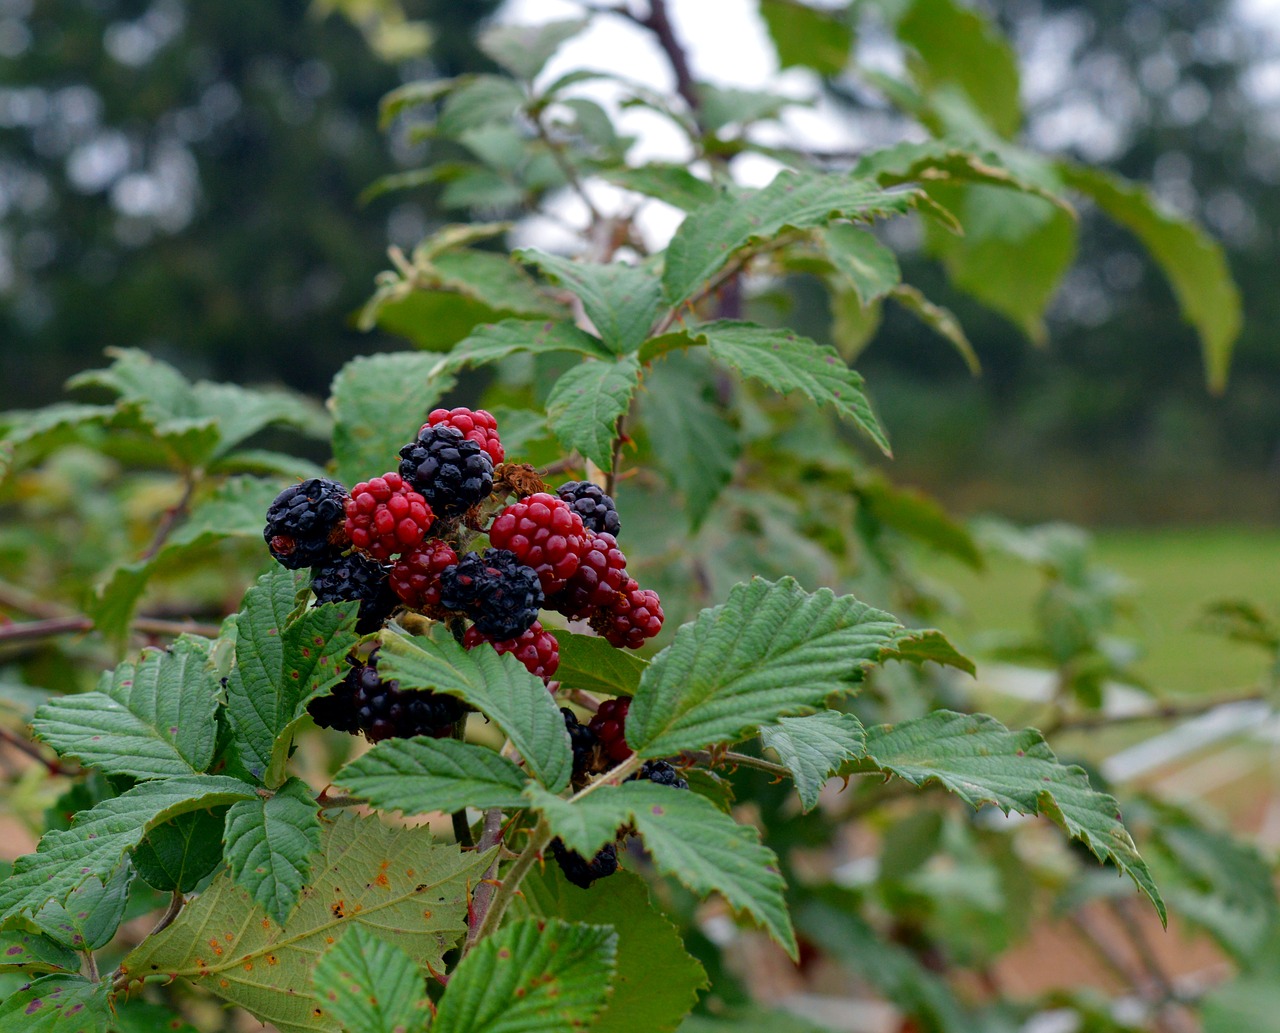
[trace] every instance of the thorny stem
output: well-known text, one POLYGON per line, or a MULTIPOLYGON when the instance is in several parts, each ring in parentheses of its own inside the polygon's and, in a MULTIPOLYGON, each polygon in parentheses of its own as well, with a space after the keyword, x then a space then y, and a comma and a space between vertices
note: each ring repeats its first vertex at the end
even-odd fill
POLYGON ((753 768, 773 775, 778 778, 793 777, 791 771, 785 767, 753 756, 729 751, 713 754, 709 751, 685 751, 683 755, 698 763, 714 764, 718 762, 723 765, 753 768))
MULTIPOLYGON (((484 924, 495 896, 496 888, 494 881, 497 877, 500 858, 500 852, 495 857, 473 894, 472 899, 473 926, 469 930, 464 950, 469 950, 479 938, 481 928, 484 924)), ((477 847, 482 853, 498 845, 502 837, 503 821, 503 812, 501 808, 492 808, 486 812, 480 840, 477 847)))
POLYGON ((40 620, 0 625, 0 643, 30 641, 71 633, 87 632, 93 628, 93 621, 87 617, 56 617, 40 620))
POLYGON ((695 122, 700 122, 701 99, 690 69, 686 52, 676 36, 668 14, 666 0, 650 0, 649 16, 642 18, 630 17, 652 32, 671 65, 676 81, 676 90, 688 106, 695 122))
POLYGON ((202 475, 202 471, 188 469, 184 474, 184 486, 183 493, 178 502, 167 510, 159 524, 155 535, 150 544, 141 556, 141 560, 150 560, 159 552, 179 523, 186 515, 198 484, 202 475))
POLYGON ((0 740, 43 765, 51 775, 76 775, 80 773, 79 767, 66 767, 57 760, 46 757, 37 746, 19 734, 0 724, 0 740))
POLYGON ((625 431, 627 414, 624 413, 618 417, 612 451, 611 465, 605 476, 604 492, 612 497, 620 467, 622 449, 627 437, 625 431))
POLYGON ((83 969, 85 977, 92 982, 97 982, 100 978, 98 970, 96 958, 92 950, 86 950, 82 952, 84 957, 83 969))

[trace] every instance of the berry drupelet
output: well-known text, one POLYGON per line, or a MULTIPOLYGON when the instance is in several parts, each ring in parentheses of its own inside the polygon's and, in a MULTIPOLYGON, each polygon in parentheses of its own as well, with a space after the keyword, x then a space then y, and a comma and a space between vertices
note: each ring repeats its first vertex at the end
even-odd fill
POLYGON ((346 516, 345 527, 354 548, 383 563, 422 542, 435 519, 433 511, 421 494, 413 490, 398 473, 391 472, 355 486, 345 504, 346 516))
POLYGON ((395 594, 411 609, 421 612, 439 607, 441 602, 440 592, 441 588, 440 579, 444 570, 458 562, 456 551, 447 543, 439 540, 429 540, 402 555, 392 566, 390 574, 390 585, 395 594))
POLYGON ((455 427, 442 424, 421 430, 416 440, 400 449, 399 474, 427 500, 435 513, 442 517, 452 517, 462 514, 474 504, 488 497, 493 488, 493 463, 489 455, 479 444, 467 438, 455 427))
POLYGON ((471 410, 462 406, 449 410, 441 408, 434 410, 429 414, 427 423, 423 425, 422 430, 439 426, 449 426, 458 430, 468 439, 477 443, 489 456, 494 466, 505 461, 505 452, 499 437, 496 418, 486 410, 471 410))
POLYGON ((625 740, 625 723, 631 700, 625 696, 604 701, 587 726, 599 741, 602 751, 609 761, 616 764, 626 760, 633 752, 625 740))
POLYGON ((470 618, 481 635, 494 640, 517 639, 534 624, 544 600, 537 573, 520 562, 514 554, 501 548, 490 548, 481 553, 469 553, 441 574, 441 604, 444 609, 460 613, 470 618))
POLYGON ((485 642, 491 645, 498 654, 512 653, 530 673, 546 681, 550 680, 559 666, 559 642, 536 620, 527 630, 517 637, 504 640, 496 640, 485 635, 474 625, 465 632, 462 644, 468 651, 485 642))
POLYGON ((644 761, 639 772, 633 777, 638 780, 648 780, 655 784, 682 790, 688 790, 688 782, 680 776, 676 768, 667 761, 657 760, 644 761))
POLYGON ((358 634, 367 634, 380 628, 399 604, 399 600, 389 585, 387 567, 353 552, 312 568, 312 590, 318 603, 330 603, 359 600, 360 604, 356 626, 358 634))
POLYGON ((637 649, 661 631, 664 615, 657 593, 650 590, 642 590, 634 579, 628 578, 616 598, 609 606, 594 613, 591 619, 591 626, 615 647, 637 649))
POLYGON ((299 569, 317 564, 339 554, 348 545, 343 525, 344 506, 348 496, 345 488, 339 483, 321 478, 312 478, 287 488, 278 495, 267 511, 263 536, 273 557, 287 569, 299 569))
POLYGON ((490 542, 496 548, 510 550, 522 563, 536 570, 546 595, 550 595, 560 590, 579 567, 586 545, 587 535, 581 519, 563 499, 540 491, 505 508, 494 521, 489 531, 490 542))
POLYGON ((597 485, 589 481, 570 481, 557 488, 557 496, 567 503, 578 514, 587 530, 598 534, 605 533, 616 537, 620 532, 620 518, 613 499, 597 485))

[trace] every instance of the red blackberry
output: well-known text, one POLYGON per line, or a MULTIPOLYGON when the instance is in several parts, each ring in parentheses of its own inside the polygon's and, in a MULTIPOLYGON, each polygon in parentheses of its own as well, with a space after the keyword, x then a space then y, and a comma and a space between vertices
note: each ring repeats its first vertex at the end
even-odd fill
POLYGON ((390 576, 390 585, 395 594, 410 608, 416 611, 423 611, 440 606, 440 576, 446 568, 459 562, 455 550, 445 542, 437 540, 428 540, 412 550, 405 553, 392 565, 390 576))
POLYGON ((613 499, 597 485, 589 481, 570 481, 557 488, 557 496, 566 502, 581 517, 586 530, 617 536, 620 531, 620 518, 613 499))
POLYGON ((483 634, 477 626, 469 627, 464 635, 462 646, 469 650, 482 643, 488 643, 500 654, 513 653, 530 673, 546 681, 551 679, 559 665, 559 647, 558 642, 536 619, 529 628, 515 639, 495 640, 483 634))
POLYGON ((658 760, 644 761, 639 773, 632 778, 640 780, 648 780, 655 784, 682 790, 688 790, 688 783, 669 762, 658 760))
POLYGON ((466 438, 461 431, 451 426, 441 425, 421 430, 416 440, 400 449, 399 474, 424 496, 435 512, 443 517, 457 516, 491 494, 493 486, 493 462, 479 444, 466 438))
POLYGON ((452 734, 452 726, 465 712, 464 704, 452 697, 423 690, 401 690, 397 681, 382 681, 377 672, 377 653, 376 649, 364 664, 355 663, 343 683, 334 688, 332 697, 320 697, 309 704, 308 711, 320 727, 333 727, 343 731, 360 731, 373 743, 389 738, 406 738, 421 735, 442 738, 452 734))
POLYGON ((599 739, 589 726, 581 724, 572 709, 562 707, 561 710, 570 739, 573 756, 572 779, 576 787, 584 783, 587 775, 595 772, 597 767, 597 750, 599 739))
POLYGON ((441 573, 441 606, 469 617, 482 635, 495 640, 515 639, 532 626, 544 601, 537 574, 530 568, 521 564, 515 555, 508 550, 489 548, 482 553, 469 553, 441 573))
POLYGON ((435 519, 433 511, 421 494, 413 490, 398 473, 391 472, 356 485, 346 503, 346 531, 354 547, 374 559, 385 562, 395 555, 411 549, 422 541, 435 519))
POLYGON ((550 851, 569 882, 583 889, 589 889, 594 881, 614 874, 618 868, 616 844, 612 842, 607 844, 589 861, 565 846, 562 840, 555 838, 549 845, 550 851))
POLYGON ((615 763, 621 763, 634 753, 625 741, 625 722, 631 700, 625 696, 604 701, 589 723, 588 728, 599 740, 602 751, 608 759, 615 763))
POLYGON ((347 541, 343 526, 344 504, 348 496, 345 488, 337 482, 320 478, 312 478, 284 489, 276 498, 267 511, 263 535, 273 558, 290 570, 311 566, 338 554, 346 547, 347 541))
POLYGON ((626 581, 626 557, 618 548, 613 535, 606 533, 590 534, 578 568, 568 580, 564 588, 548 601, 549 606, 570 618, 582 618, 595 611, 610 606, 617 600, 626 581))
POLYGON ((494 547, 511 551, 523 563, 537 571, 544 592, 549 595, 560 590, 579 567, 587 536, 580 517, 562 499, 540 491, 505 508, 494 521, 488 535, 494 547))
POLYGON ((662 627, 664 616, 657 593, 650 590, 642 590, 634 579, 628 578, 618 597, 605 609, 596 612, 591 619, 591 626, 611 644, 618 648, 638 648, 647 640, 657 635, 662 627))
POLYGON ((312 590, 318 603, 330 603, 356 600, 360 601, 355 631, 366 635, 383 625, 400 602, 389 586, 387 568, 354 552, 312 568, 312 590))
POLYGON ((505 452, 499 437, 496 418, 486 410, 472 410, 462 407, 458 407, 451 410, 440 408, 432 411, 422 429, 444 425, 456 428, 468 439, 476 442, 487 452, 494 465, 504 462, 505 452))

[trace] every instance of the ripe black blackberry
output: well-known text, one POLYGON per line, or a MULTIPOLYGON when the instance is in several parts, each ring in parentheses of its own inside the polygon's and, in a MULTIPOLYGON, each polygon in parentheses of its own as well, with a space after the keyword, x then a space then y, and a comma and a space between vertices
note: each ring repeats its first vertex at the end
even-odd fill
POLYGON ((620 518, 613 499, 597 485, 589 481, 570 481, 557 488, 557 495, 568 504, 578 514, 587 530, 617 536, 620 531, 620 518))
POLYGON ((688 790, 688 782, 679 776, 678 770, 669 763, 661 760, 644 761, 640 770, 634 778, 640 780, 648 780, 655 784, 683 790, 688 790))
POLYGON ((362 635, 378 630, 383 625, 400 602, 390 585, 388 568, 357 553, 353 552, 312 568, 312 589, 318 603, 328 603, 358 600, 360 604, 355 630, 362 635))
POLYGON ((594 881, 614 874, 618 868, 616 844, 611 842, 607 844, 589 861, 576 852, 568 849, 560 839, 556 838, 550 842, 549 848, 556 862, 569 881, 580 888, 589 889, 594 881))
POLYGON ((263 535, 273 558, 289 569, 299 569, 315 565, 340 553, 348 544, 343 525, 345 513, 344 506, 348 493, 342 484, 322 478, 312 478, 282 490, 268 509, 263 535))
POLYGON ((493 463, 488 453, 476 442, 464 436, 463 432, 452 426, 441 424, 423 428, 415 441, 401 448, 399 471, 402 477, 424 496, 436 514, 445 517, 457 516, 491 494, 493 486, 493 463))
POLYGON ((468 616, 482 635, 499 640, 513 639, 523 634, 537 619, 544 598, 537 572, 521 564, 514 554, 506 550, 490 548, 481 553, 469 553, 452 566, 445 569, 440 576, 440 595, 443 608, 468 616))
POLYGON ((307 707, 317 725, 350 732, 361 731, 372 743, 391 738, 407 738, 420 735, 442 738, 451 735, 453 725, 465 712, 465 706, 455 698, 422 690, 401 690, 397 681, 383 681, 377 673, 377 653, 376 649, 365 663, 355 663, 343 683, 334 688, 332 697, 320 697, 307 707))
POLYGON ((581 724, 572 710, 562 707, 561 711, 570 737, 573 756, 572 781, 576 784, 585 782, 587 776, 595 771, 598 766, 597 761, 599 740, 595 733, 586 725, 581 724))

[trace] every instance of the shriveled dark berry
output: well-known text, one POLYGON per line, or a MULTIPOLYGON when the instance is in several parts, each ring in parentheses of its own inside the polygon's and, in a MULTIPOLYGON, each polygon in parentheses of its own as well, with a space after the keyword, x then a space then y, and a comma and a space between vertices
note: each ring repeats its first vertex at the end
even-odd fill
POLYGON ((480 445, 489 455, 495 467, 505 461, 505 452, 499 437, 497 422, 494 416, 486 410, 471 410, 462 406, 449 410, 441 408, 432 411, 428 416, 428 420, 423 428, 445 425, 453 427, 462 432, 464 436, 480 445))
POLYGON ((482 643, 490 644, 499 654, 512 653, 530 673, 546 681, 550 680, 559 666, 559 645, 555 637, 545 630, 539 621, 535 621, 522 635, 511 639, 496 640, 485 635, 474 625, 466 630, 462 645, 469 651, 482 643))
POLYGON ((648 780, 655 784, 683 790, 688 789, 688 782, 680 776, 676 768, 666 761, 658 760, 644 761, 639 773, 634 777, 639 780, 648 780))
POLYGON ((617 536, 620 531, 620 518, 613 499, 597 485, 589 481, 570 481, 557 488, 557 496, 565 501, 578 514, 587 530, 617 536))
POLYGON ((582 618, 613 605, 618 599, 627 580, 625 555, 617 548, 617 542, 610 533, 590 533, 578 568, 560 591, 548 599, 548 606, 571 618, 582 618))
POLYGON ((467 438, 455 427, 442 424, 423 428, 416 440, 400 449, 399 472, 429 503, 435 513, 443 517, 457 516, 491 494, 493 486, 493 462, 489 455, 479 444, 467 438))
POLYGON ((481 553, 469 553, 441 574, 441 604, 445 609, 463 614, 471 619, 482 635, 495 640, 513 639, 523 634, 536 620, 544 599, 537 574, 530 568, 521 564, 514 554, 502 549, 490 548, 481 553))
POLYGON ((312 568, 312 590, 318 603, 332 603, 358 600, 360 604, 357 618, 356 631, 361 634, 367 634, 380 628, 399 604, 399 600, 390 586, 386 567, 357 553, 353 552, 312 568))
POLYGON ((312 478, 287 488, 278 495, 267 511, 263 536, 273 557, 287 569, 299 569, 314 565, 339 554, 348 545, 343 523, 347 491, 340 483, 322 478, 312 478))
POLYGON ((549 844, 550 852, 570 883, 587 890, 597 880, 613 874, 618 870, 616 843, 608 843, 589 861, 576 852, 568 849, 560 839, 556 838, 549 844))
POLYGON ((465 712, 465 706, 456 698, 423 690, 401 690, 397 681, 381 679, 377 671, 377 653, 376 649, 364 664, 356 663, 342 684, 334 689, 332 698, 344 702, 317 706, 325 697, 312 701, 308 708, 317 724, 346 731, 360 731, 373 743, 389 738, 406 738, 420 735, 441 738, 451 735, 453 725, 465 712), (331 712, 337 705, 348 708, 338 723, 331 712), (355 714, 353 720, 346 713, 355 714))
POLYGON ((589 723, 589 728, 599 739, 602 751, 608 759, 614 763, 620 763, 632 755, 633 751, 625 742, 625 723, 631 700, 625 696, 604 701, 589 723))

